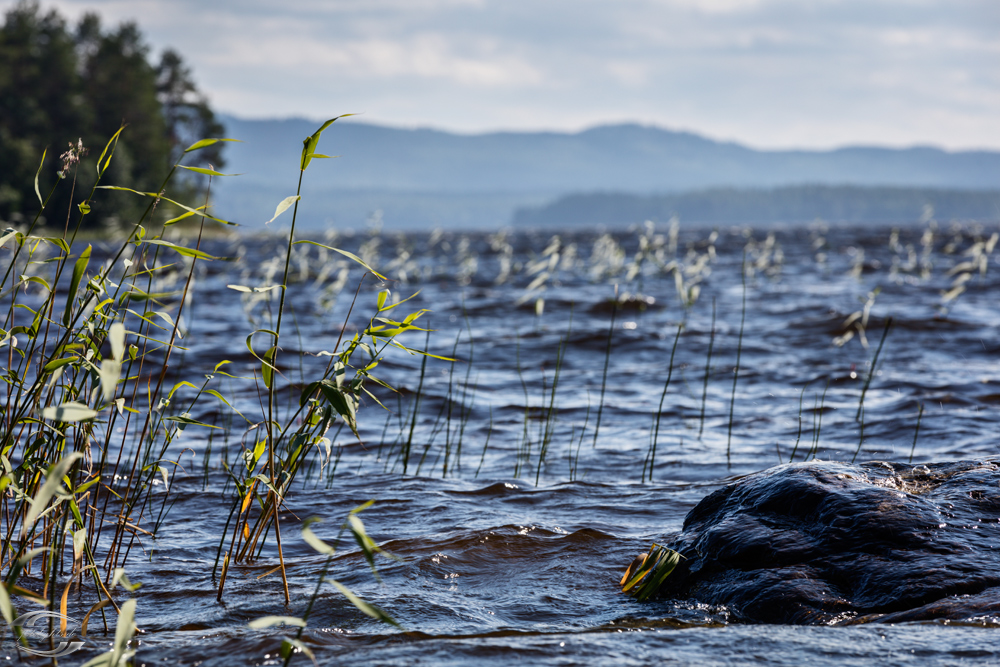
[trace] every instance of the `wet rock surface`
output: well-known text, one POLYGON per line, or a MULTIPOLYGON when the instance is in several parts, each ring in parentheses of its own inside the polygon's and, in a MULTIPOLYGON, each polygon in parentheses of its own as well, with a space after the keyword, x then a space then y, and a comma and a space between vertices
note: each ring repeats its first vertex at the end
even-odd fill
POLYGON ((802 624, 915 621, 937 619, 969 621, 1000 615, 1000 467, 994 459, 918 465, 874 461, 856 465, 828 462, 786 464, 747 476, 705 497, 686 517, 682 532, 668 546, 685 557, 656 594, 658 598, 689 599, 727 607, 735 621, 802 624))

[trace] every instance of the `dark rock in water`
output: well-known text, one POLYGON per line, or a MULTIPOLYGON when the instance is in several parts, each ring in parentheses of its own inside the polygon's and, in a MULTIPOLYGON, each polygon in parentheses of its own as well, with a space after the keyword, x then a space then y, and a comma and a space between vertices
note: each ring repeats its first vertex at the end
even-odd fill
POLYGON ((707 496, 686 517, 682 532, 670 546, 684 557, 656 594, 660 598, 687 598, 728 607, 735 619, 749 622, 802 624, 912 621, 936 619, 971 620, 1000 617, 1000 467, 992 459, 916 466, 874 461, 857 465, 823 462, 788 464, 752 474, 707 496))

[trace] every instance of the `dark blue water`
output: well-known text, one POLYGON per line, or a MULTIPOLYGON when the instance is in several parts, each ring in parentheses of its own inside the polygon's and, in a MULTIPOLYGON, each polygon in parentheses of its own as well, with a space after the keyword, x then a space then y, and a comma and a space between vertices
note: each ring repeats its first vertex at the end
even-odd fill
MULTIPOLYGON (((316 533, 333 544, 349 510, 372 498, 377 502, 361 514, 371 537, 397 558, 379 560, 377 581, 347 534, 328 574, 392 615, 404 630, 370 620, 326 584, 302 638, 321 664, 638 664, 911 665, 996 664, 996 617, 961 626, 942 624, 841 627, 799 627, 728 624, 728 611, 687 600, 639 604, 619 593, 616 583, 633 556, 679 529, 685 515, 702 497, 734 477, 786 461, 805 459, 935 461, 999 455, 1000 321, 998 272, 991 266, 995 227, 941 225, 931 227, 813 228, 767 232, 733 229, 683 231, 638 229, 606 236, 594 233, 451 234, 317 238, 360 254, 390 277, 394 299, 420 292, 408 305, 425 309, 432 334, 410 333, 405 344, 460 361, 424 360, 396 349, 376 371, 400 392, 380 391, 360 409, 360 439, 339 430, 329 451, 294 488, 281 519, 292 605, 284 605, 273 540, 254 563, 233 566, 221 604, 211 572, 231 501, 222 462, 237 461, 247 427, 219 402, 201 402, 191 410, 197 420, 226 426, 226 438, 191 427, 171 453, 181 465, 170 492, 175 502, 155 539, 140 539, 126 567, 138 582, 138 664, 276 665, 282 629, 252 630, 246 624, 265 615, 302 615, 325 561, 298 536, 302 519, 321 517, 316 533)), ((209 252, 239 259, 205 265, 187 316, 186 353, 171 369, 177 379, 200 378, 225 358, 231 375, 249 378, 258 366, 243 342, 254 328, 270 328, 267 303, 253 304, 226 285, 263 286, 280 280, 281 239, 214 241, 209 252)), ((295 250, 281 384, 288 388, 320 372, 343 327, 348 337, 365 324, 381 285, 366 278, 349 321, 343 324, 362 273, 340 257, 302 244, 295 250)), ((218 377, 214 386, 252 421, 262 419, 254 381, 218 377)))

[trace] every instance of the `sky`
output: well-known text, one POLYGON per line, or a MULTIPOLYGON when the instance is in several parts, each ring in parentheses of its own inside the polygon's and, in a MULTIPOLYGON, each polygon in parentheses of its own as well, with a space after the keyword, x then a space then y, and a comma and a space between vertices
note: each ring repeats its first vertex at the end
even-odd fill
MULTIPOLYGON (((834 147, 848 145, 929 145, 952 149, 1000 149, 1000 0, 294 0, 59 0, 41 3, 74 20, 86 11, 98 12, 106 25, 135 20, 155 51, 171 46, 182 54, 215 110, 246 118, 306 117, 320 119, 357 111, 365 122, 405 127, 430 127, 467 133, 501 130, 573 131, 610 122, 639 122, 767 149, 834 147)), ((0 0, 5 11, 15 2, 0 0)))

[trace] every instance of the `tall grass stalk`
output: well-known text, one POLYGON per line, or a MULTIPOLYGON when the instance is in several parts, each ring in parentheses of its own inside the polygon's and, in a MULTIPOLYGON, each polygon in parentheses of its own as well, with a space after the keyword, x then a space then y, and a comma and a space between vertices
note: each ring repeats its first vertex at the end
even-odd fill
POLYGON ((825 398, 831 382, 827 381, 822 394, 818 401, 814 410, 814 429, 812 446, 805 459, 815 457, 818 451, 821 435, 823 413, 825 409, 825 398))
MULTIPOLYGON (((652 463, 655 455, 663 410, 663 406, 670 384, 674 367, 674 360, 679 340, 683 327, 683 323, 678 326, 668 365, 668 373, 661 395, 654 421, 649 454, 647 458, 650 464, 650 481, 652 478, 652 463)), ((646 469, 645 462, 641 481, 645 481, 646 469)))
MULTIPOLYGON (((233 224, 207 213, 208 202, 193 208, 169 198, 172 177, 180 170, 191 170, 212 179, 225 173, 175 164, 155 193, 102 184, 115 155, 120 129, 97 158, 95 185, 70 212, 79 214, 55 236, 32 235, 50 197, 37 196, 40 208, 27 232, 9 230, 0 234, 0 247, 12 247, 0 290, 11 302, 0 335, 7 389, 0 424, 0 541, 4 617, 14 610, 4 605, 12 592, 54 609, 56 591, 93 580, 94 611, 110 606, 120 612, 119 627, 127 641, 134 601, 120 606, 109 593, 120 581, 140 534, 156 538, 178 497, 180 457, 188 450, 177 451, 184 429, 214 429, 206 443, 199 482, 206 493, 215 434, 222 443, 217 456, 227 475, 219 492, 221 515, 229 510, 211 573, 221 600, 231 565, 260 558, 272 532, 287 602, 289 598, 278 512, 304 463, 320 448, 330 451, 329 429, 346 425, 357 436, 356 413, 361 395, 369 395, 365 382, 383 383, 371 374, 390 345, 419 355, 396 340, 401 333, 422 329, 413 322, 427 311, 419 310, 397 320, 389 312, 406 300, 387 306, 387 291, 380 292, 374 315, 341 350, 339 338, 321 378, 307 383, 300 356, 299 369, 304 386, 298 399, 288 390, 289 408, 279 407, 279 355, 293 246, 299 194, 281 203, 275 215, 295 205, 285 252, 282 284, 257 289, 233 284, 234 291, 257 295, 279 288, 274 329, 256 329, 247 337, 247 349, 260 365, 254 373, 261 418, 239 412, 220 390, 219 377, 243 381, 221 369, 231 362, 222 360, 198 385, 183 379, 170 386, 170 375, 187 370, 188 360, 172 361, 191 313, 198 267, 218 259, 201 250, 207 223, 233 224), (74 245, 86 217, 103 189, 147 197, 146 210, 130 224, 125 235, 92 265, 101 251, 74 245), (166 239, 168 227, 191 217, 199 224, 193 248, 166 239), (207 401, 220 401, 229 411, 204 423, 195 417, 207 401), (270 347, 260 355, 252 345, 256 335, 267 335, 270 347), (21 576, 39 577, 41 592, 23 587, 21 576), (246 421, 241 445, 233 414, 246 421), (231 461, 230 442, 243 451, 231 461), (169 252, 180 256, 180 263, 163 259, 169 252)), ((305 141, 299 178, 313 158, 319 137, 332 120, 305 141)), ((186 155, 226 139, 205 139, 187 148, 186 155)), ((373 269, 352 254, 325 245, 375 274, 373 269)))
MULTIPOLYGON (((555 402, 566 348, 572 329, 573 311, 571 309, 566 335, 561 339, 557 352, 553 381, 549 395, 548 407, 541 425, 539 457, 536 469, 535 486, 539 484, 540 473, 555 431, 556 415, 555 402)), ((543 407, 545 394, 543 385, 543 407)))
POLYGON ((619 301, 619 296, 618 285, 615 284, 611 318, 608 333, 602 377, 601 389, 595 426, 593 440, 593 447, 596 448, 598 439, 602 416, 607 382, 607 377, 611 354, 615 322, 619 301))
POLYGON ((871 383, 877 371, 877 366, 880 354, 883 348, 884 344, 893 322, 893 317, 888 317, 881 337, 860 395, 858 409, 854 421, 858 421, 861 417, 863 409, 865 397, 871 383))
POLYGON ((729 418, 726 456, 729 461, 731 453, 731 442, 733 425, 736 390, 740 366, 746 311, 746 261, 745 256, 741 266, 742 288, 742 297, 741 320, 738 341, 736 363, 733 372, 733 380, 729 418))
MULTIPOLYGON (((422 396, 424 382, 426 374, 426 367, 428 358, 425 354, 421 361, 420 373, 417 387, 414 397, 409 429, 406 440, 402 448, 402 457, 403 475, 407 474, 412 444, 415 430, 419 414, 419 408, 422 396)), ((425 350, 429 342, 430 332, 425 333, 425 350)))
POLYGON ((798 424, 798 428, 796 440, 789 458, 789 463, 793 462, 793 461, 801 440, 802 430, 802 409, 804 394, 807 385, 804 385, 800 393, 800 397, 798 405, 798 413, 797 418, 798 424))
POLYGON ((919 406, 918 416, 915 429, 913 441, 909 458, 909 462, 912 463, 912 462, 919 433, 922 415, 924 410, 924 406, 922 402, 919 406))
POLYGON ((714 345, 716 318, 716 302, 713 296, 712 307, 712 313, 709 344, 706 359, 706 363, 703 381, 703 394, 701 403, 700 420, 698 439, 700 440, 703 434, 706 411, 707 395, 712 356, 714 345))
POLYGON ((475 474, 475 478, 477 479, 483 465, 491 436, 493 431, 493 413, 492 406, 489 407, 489 424, 487 433, 482 452, 480 461, 475 474))
POLYGON ((862 448, 864 440, 864 430, 865 426, 864 417, 864 410, 862 409, 860 422, 859 435, 859 441, 858 446, 853 456, 852 455, 851 463, 854 463, 856 459, 862 448))

